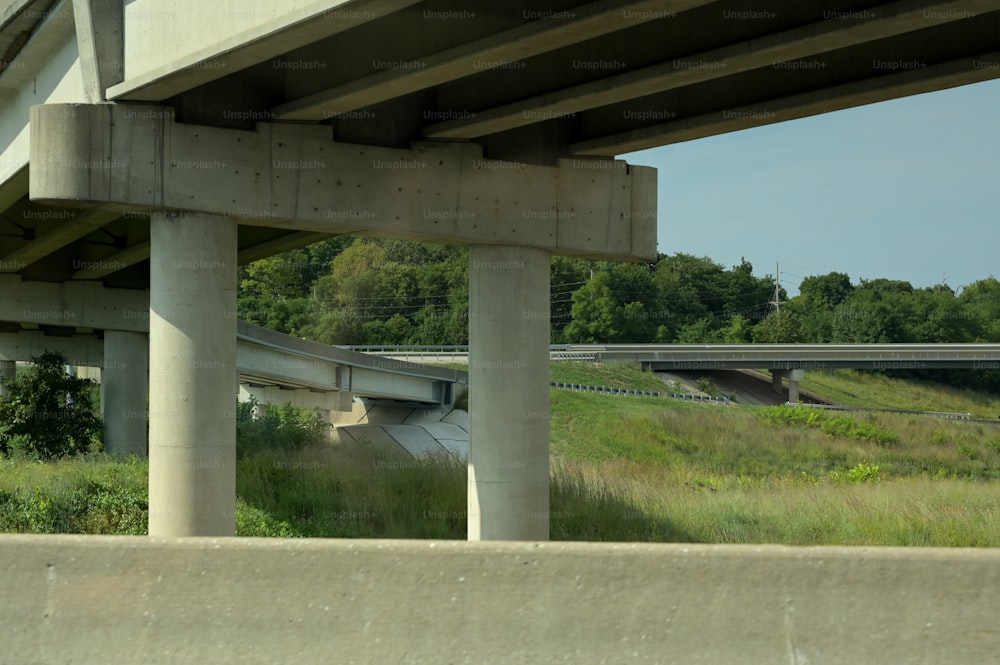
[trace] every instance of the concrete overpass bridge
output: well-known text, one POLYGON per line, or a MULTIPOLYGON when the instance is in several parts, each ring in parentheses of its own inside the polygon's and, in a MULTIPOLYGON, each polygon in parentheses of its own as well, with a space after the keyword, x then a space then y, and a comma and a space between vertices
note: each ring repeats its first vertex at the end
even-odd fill
POLYGON ((764 369, 776 371, 803 369, 1000 369, 1000 344, 718 344, 706 345, 684 344, 643 344, 567 345, 567 352, 591 355, 596 361, 614 361, 636 363, 647 369, 658 370, 735 369, 764 369))
MULTIPOLYGON (((237 321, 236 366, 239 384, 232 387, 231 398, 246 402, 251 396, 263 404, 292 404, 297 407, 316 409, 336 421, 335 413, 352 411, 354 397, 439 408, 453 405, 461 386, 467 384, 467 373, 459 371, 368 355, 297 338, 241 321, 237 321)), ((62 353, 71 365, 100 368, 106 449, 113 453, 145 456, 147 446, 147 422, 148 345, 140 333, 124 334, 120 331, 92 331, 83 334, 68 328, 60 329, 46 326, 48 330, 41 329, 0 332, 0 380, 13 376, 17 359, 29 359, 49 350, 62 353)))
MULTIPOLYGON (((613 159, 626 152, 1000 77, 1000 7, 995 0, 842 0, 767 0, 752 8, 724 0, 552 0, 548 3, 467 1, 459 9, 431 0, 219 0, 1 0, 0 5, 0 272, 0 321, 41 325, 77 310, 92 318, 113 315, 105 303, 148 289, 150 536, 232 536, 235 489, 235 431, 229 397, 236 379, 236 266, 340 232, 470 245, 470 428, 468 531, 471 540, 545 540, 548 536, 548 410, 549 266, 552 253, 615 260, 651 261, 656 255, 656 172, 613 159)), ((140 348, 148 339, 132 319, 121 319, 98 328, 127 341, 116 348, 140 348)), ((389 640, 378 660, 405 660, 405 640, 389 640)), ((659 639, 632 647, 652 662, 663 660, 659 639)), ((795 648, 788 616, 781 652, 798 663, 795 648)), ((966 637, 961 652, 974 660, 984 638, 966 637)), ((850 589, 864 582, 846 567, 838 581, 850 589)), ((490 560, 498 572, 523 553, 490 560)), ((548 642, 541 639, 525 659, 539 660, 548 642)), ((858 642, 854 632, 831 644, 858 642)))
POLYGON ((609 345, 568 345, 567 352, 591 356, 598 361, 630 362, 655 371, 690 370, 762 369, 771 371, 773 391, 784 393, 782 379, 788 375, 788 400, 794 402, 799 400, 799 385, 806 369, 833 369, 842 368, 896 370, 907 369, 1000 369, 1000 344, 731 344, 702 345, 613 344, 609 345))
MULTIPOLYGON (((628 362, 653 370, 748 369, 784 370, 805 369, 1000 369, 1000 344, 896 344, 569 344, 550 345, 550 360, 580 360, 604 362, 628 362)), ((464 346, 409 346, 348 347, 356 351, 399 359, 467 362, 469 350, 464 346)))
MULTIPOLYGON (((781 393, 782 377, 789 375, 789 400, 798 400, 798 384, 805 369, 836 369, 840 368, 896 370, 909 369, 1000 369, 1000 344, 898 344, 563 344, 550 346, 550 361, 577 360, 604 362, 625 362, 655 371, 760 369, 771 371, 775 390, 781 393)), ((357 351, 379 354, 396 359, 428 362, 453 360, 467 363, 468 347, 414 346, 382 346, 378 347, 350 347, 357 351)))

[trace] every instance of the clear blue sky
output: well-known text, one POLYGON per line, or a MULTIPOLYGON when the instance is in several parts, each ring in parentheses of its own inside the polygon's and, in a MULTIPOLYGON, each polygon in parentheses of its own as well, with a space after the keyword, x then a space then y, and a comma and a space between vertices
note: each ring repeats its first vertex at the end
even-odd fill
POLYGON ((1000 278, 1000 81, 990 81, 619 156, 622 160, 658 168, 658 251, 669 254, 680 252, 709 257, 729 268, 745 256, 753 265, 755 275, 774 275, 776 260, 780 265, 783 286, 794 296, 803 277, 837 271, 847 273, 853 281, 883 277, 910 281, 917 288, 945 282, 954 289, 991 275, 1000 278))

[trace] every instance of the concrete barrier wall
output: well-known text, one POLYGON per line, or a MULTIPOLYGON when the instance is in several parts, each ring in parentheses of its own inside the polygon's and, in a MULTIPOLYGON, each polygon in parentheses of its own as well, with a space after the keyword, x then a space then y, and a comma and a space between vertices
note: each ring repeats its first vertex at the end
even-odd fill
POLYGON ((879 548, 809 548, 571 543, 526 543, 345 540, 196 539, 161 541, 140 537, 0 536, 0 664, 266 663, 576 663, 759 663, 764 664, 995 663, 1000 643, 1000 551, 879 548))

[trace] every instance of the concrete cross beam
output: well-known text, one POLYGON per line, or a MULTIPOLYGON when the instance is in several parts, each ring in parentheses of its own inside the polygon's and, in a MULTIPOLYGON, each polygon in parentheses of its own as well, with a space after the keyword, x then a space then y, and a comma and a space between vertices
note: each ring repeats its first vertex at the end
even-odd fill
POLYGON ((237 219, 239 223, 324 233, 350 233, 452 244, 479 244, 532 247, 554 253, 610 260, 656 260, 656 170, 613 160, 563 159, 553 166, 483 159, 480 146, 470 143, 421 143, 408 150, 333 142, 329 127, 260 123, 254 132, 174 123, 171 109, 161 106, 97 104, 93 105, 44 105, 31 108, 31 156, 30 189, 33 200, 65 205, 199 212, 237 219))
POLYGON ((95 335, 77 335, 66 337, 45 335, 42 331, 0 332, 0 362, 27 361, 48 351, 58 352, 67 358, 68 364, 75 366, 104 367, 104 342, 95 335))
POLYGON ((140 332, 149 332, 149 291, 108 288, 97 282, 52 283, 22 280, 20 276, 0 274, 0 321, 56 325, 69 327, 140 332))

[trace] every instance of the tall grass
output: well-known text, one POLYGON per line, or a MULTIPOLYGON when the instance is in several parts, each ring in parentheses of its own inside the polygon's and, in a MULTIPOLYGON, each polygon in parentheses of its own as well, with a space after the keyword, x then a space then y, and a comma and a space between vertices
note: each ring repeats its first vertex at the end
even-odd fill
MULTIPOLYGON (((693 404, 654 398, 628 398, 553 390, 551 394, 552 430, 551 537, 556 540, 882 545, 1000 546, 1000 427, 898 414, 806 415, 776 409, 693 404)), ((245 448, 237 466, 237 534, 244 536, 462 539, 466 536, 466 466, 458 462, 414 460, 399 452, 368 447, 346 448, 314 445, 254 446, 245 448)), ((94 455, 51 463, 0 460, 0 530, 11 532, 146 533, 146 462, 94 455)), ((609 384, 610 376, 596 373, 578 382, 609 384)))

